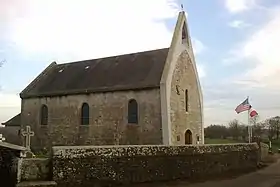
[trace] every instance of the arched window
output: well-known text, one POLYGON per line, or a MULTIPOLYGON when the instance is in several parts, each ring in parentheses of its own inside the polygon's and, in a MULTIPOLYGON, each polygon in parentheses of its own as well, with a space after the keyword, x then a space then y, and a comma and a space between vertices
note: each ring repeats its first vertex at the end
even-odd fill
POLYGON ((41 125, 48 125, 48 107, 46 105, 42 105, 41 110, 40 119, 41 125))
POLYGON ((131 123, 138 124, 138 105, 136 100, 135 99, 131 99, 128 103, 128 123, 131 123))
POLYGON ((81 114, 81 125, 89 125, 89 105, 87 103, 83 103, 82 105, 81 114))
POLYGON ((185 93, 185 109, 187 113, 189 111, 188 104, 188 91, 186 88, 185 93))

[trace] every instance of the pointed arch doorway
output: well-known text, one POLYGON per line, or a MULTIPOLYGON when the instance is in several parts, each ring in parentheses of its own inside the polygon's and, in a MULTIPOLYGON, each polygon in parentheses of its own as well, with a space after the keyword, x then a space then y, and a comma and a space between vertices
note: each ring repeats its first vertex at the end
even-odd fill
POLYGON ((192 144, 192 132, 190 130, 186 130, 185 135, 185 144, 192 144))

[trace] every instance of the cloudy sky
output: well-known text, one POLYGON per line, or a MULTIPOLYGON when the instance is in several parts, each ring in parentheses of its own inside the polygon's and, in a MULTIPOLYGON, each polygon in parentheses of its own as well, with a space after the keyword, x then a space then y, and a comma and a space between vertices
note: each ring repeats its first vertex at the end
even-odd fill
POLYGON ((4 65, 0 70, 0 123, 20 112, 20 103, 19 92, 24 88, 48 65, 54 60, 59 63, 114 55, 166 47, 170 45, 172 34, 180 8, 180 3, 184 4, 184 8, 188 15, 190 33, 195 50, 196 60, 203 89, 205 108, 205 125, 214 124, 226 124, 234 118, 246 122, 246 113, 238 115, 234 112, 235 107, 249 95, 252 106, 259 112, 261 119, 280 114, 280 64, 279 60, 280 52, 280 0, 156 0, 36 0, 0 0, 0 60, 4 61, 4 65))

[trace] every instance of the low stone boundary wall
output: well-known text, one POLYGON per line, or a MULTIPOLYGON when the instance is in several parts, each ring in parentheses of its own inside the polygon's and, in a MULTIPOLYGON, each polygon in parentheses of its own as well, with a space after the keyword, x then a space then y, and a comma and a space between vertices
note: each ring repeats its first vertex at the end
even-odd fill
POLYGON ((51 173, 52 169, 50 159, 44 158, 23 158, 21 164, 21 172, 20 170, 21 176, 21 181, 44 181, 51 180, 52 176, 51 173))
POLYGON ((260 155, 260 160, 263 161, 266 159, 269 153, 269 146, 266 144, 261 142, 259 143, 260 155))
POLYGON ((53 179, 57 182, 59 187, 86 187, 95 184, 101 185, 104 184, 122 184, 155 181, 162 181, 180 179, 189 179, 202 178, 212 176, 222 175, 226 173, 256 169, 259 158, 259 146, 254 142, 253 144, 236 144, 220 145, 178 146, 87 146, 65 146, 53 147, 53 179))

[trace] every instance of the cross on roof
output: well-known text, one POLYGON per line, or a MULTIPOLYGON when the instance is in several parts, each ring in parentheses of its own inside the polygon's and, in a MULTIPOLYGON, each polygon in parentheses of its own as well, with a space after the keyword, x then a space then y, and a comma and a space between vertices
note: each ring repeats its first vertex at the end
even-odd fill
POLYGON ((6 140, 5 137, 4 138, 2 134, 0 134, 0 142, 2 142, 6 140))
POLYGON ((35 132, 31 131, 31 127, 30 126, 26 126, 26 130, 23 130, 21 134, 25 137, 25 148, 26 146, 27 150, 30 150, 31 138, 33 135, 34 137, 34 133, 35 132))

